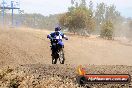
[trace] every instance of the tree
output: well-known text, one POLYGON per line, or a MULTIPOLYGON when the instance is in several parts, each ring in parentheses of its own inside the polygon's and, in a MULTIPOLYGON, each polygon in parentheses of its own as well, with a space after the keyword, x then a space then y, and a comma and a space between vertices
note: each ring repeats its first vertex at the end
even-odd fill
POLYGON ((106 5, 103 3, 99 3, 101 4, 97 4, 96 10, 95 13, 95 17, 97 26, 98 26, 103 23, 104 19, 105 21, 105 17, 106 5))
POLYGON ((89 5, 90 14, 92 17, 94 12, 93 11, 93 2, 91 1, 90 0, 89 5))
POLYGON ((110 20, 105 22, 102 24, 102 27, 100 36, 103 38, 108 39, 112 39, 113 37, 113 31, 114 27, 112 22, 110 20))
POLYGON ((80 4, 77 6, 75 5, 74 7, 74 5, 69 8, 69 11, 61 16, 60 17, 59 21, 60 25, 61 25, 65 28, 68 28, 70 32, 81 34, 79 33, 86 31, 87 33, 91 33, 94 28, 94 18, 91 14, 90 8, 89 10, 86 6, 86 1, 84 0, 82 0, 80 4))
POLYGON ((114 23, 118 22, 120 20, 118 19, 120 16, 120 14, 117 10, 116 12, 116 8, 113 4, 112 6, 107 6, 106 9, 105 16, 105 20, 110 20, 114 23))
MULTIPOLYGON (((115 6, 113 5, 111 5, 109 6, 104 3, 99 3, 101 4, 97 4, 97 6, 95 12, 96 26, 97 24, 96 29, 96 31, 98 34, 99 32, 102 37, 102 30, 104 30, 100 28, 102 28, 102 25, 105 25, 103 24, 110 21, 113 25, 113 26, 121 25, 122 23, 123 18, 121 16, 119 12, 117 11, 115 6)), ((116 27, 112 27, 114 28, 116 27)))
POLYGON ((80 5, 84 7, 86 7, 86 0, 81 0, 81 4, 80 5))

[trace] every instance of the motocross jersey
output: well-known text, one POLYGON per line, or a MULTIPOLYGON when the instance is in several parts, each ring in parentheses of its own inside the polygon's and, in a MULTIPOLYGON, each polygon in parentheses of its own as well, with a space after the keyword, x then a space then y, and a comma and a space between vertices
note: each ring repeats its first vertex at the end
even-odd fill
POLYGON ((65 38, 67 41, 68 37, 67 39, 66 34, 65 36, 62 32, 58 31, 59 32, 54 32, 47 36, 47 38, 51 39, 59 37, 59 39, 65 38))

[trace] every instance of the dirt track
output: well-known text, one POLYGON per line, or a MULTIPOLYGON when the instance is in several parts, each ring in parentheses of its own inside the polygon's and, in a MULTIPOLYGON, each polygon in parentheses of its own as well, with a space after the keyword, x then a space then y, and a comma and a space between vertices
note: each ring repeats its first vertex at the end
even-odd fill
MULTIPOLYGON (((6 29, 4 30, 0 30, 0 67, 4 67, 11 66, 12 69, 13 67, 13 72, 9 73, 3 77, 1 78, 1 74, 4 72, 0 70, 0 87, 2 88, 10 85, 12 79, 15 80, 13 79, 22 80, 18 83, 20 83, 20 88, 49 88, 54 87, 59 88, 76 88, 77 86, 75 80, 76 72, 76 68, 78 64, 82 64, 88 68, 87 71, 89 73, 93 73, 98 74, 96 73, 106 74, 110 73, 113 74, 130 73, 128 74, 132 75, 132 67, 126 65, 132 65, 132 46, 123 44, 117 41, 109 41, 93 37, 87 38, 79 36, 73 35, 68 35, 69 39, 68 41, 64 41, 65 43, 65 54, 66 60, 65 65, 51 65, 50 46, 49 40, 45 36, 50 32, 48 31, 35 30, 27 29, 6 29)), ((88 85, 89 87, 96 88, 115 88, 119 87, 126 88, 131 88, 132 86, 132 82, 131 84, 121 85, 115 85, 117 84, 111 85, 102 84, 100 85, 88 85)))
MULTIPOLYGON (((37 30, 23 29, 12 29, 8 30, 0 30, 0 57, 1 57, 0 61, 0 65, 12 64, 15 65, 22 64, 41 63, 51 64, 50 49, 50 45, 49 41, 46 37, 46 35, 50 32, 46 31, 37 30)), ((107 64, 108 65, 132 65, 132 46, 123 45, 116 41, 109 41, 101 39, 93 38, 87 38, 78 36, 68 35, 69 39, 68 41, 64 41, 65 43, 65 50, 66 64, 88 64, 103 65, 107 64)))
POLYGON ((37 38, 42 36, 44 37, 46 36, 44 35, 43 34, 43 33, 35 31, 29 30, 18 30, 12 29, 10 30, 0 30, 0 58, 1 56, 0 63, 3 64, 11 64, 15 65, 22 64, 39 63, 38 62, 46 63, 48 62, 49 64, 50 53, 49 53, 50 51, 48 45, 48 39, 47 41, 45 37, 43 41, 41 38, 37 38))

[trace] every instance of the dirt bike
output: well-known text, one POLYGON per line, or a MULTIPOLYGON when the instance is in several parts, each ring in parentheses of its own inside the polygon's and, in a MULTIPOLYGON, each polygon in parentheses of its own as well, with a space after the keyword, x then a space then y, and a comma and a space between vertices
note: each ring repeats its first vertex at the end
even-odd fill
POLYGON ((51 41, 51 45, 52 55, 51 53, 52 59, 52 64, 56 64, 58 59, 59 59, 60 63, 60 64, 64 64, 65 61, 64 52, 63 48, 64 50, 64 44, 63 46, 62 40, 58 39, 52 39, 51 41))

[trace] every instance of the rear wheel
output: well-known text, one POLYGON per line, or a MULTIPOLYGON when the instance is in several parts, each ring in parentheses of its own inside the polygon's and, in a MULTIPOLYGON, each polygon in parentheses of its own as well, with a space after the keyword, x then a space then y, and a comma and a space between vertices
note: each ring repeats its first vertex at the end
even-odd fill
POLYGON ((64 52, 62 48, 59 53, 59 58, 60 64, 64 64, 65 60, 64 56, 64 52))

